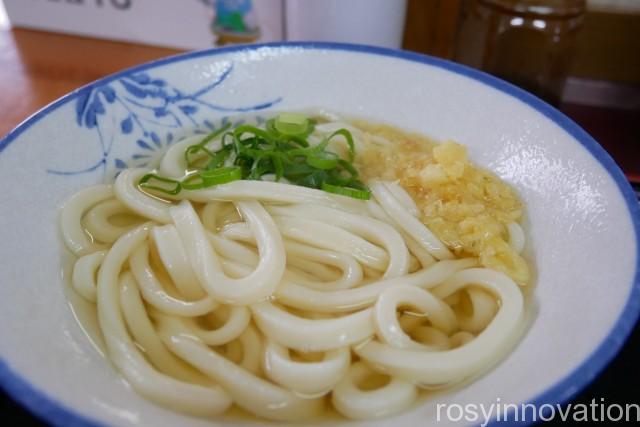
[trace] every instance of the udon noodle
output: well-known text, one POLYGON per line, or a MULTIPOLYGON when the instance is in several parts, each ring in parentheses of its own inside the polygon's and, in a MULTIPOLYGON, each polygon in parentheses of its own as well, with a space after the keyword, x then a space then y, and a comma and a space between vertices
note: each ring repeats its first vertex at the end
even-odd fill
MULTIPOLYGON (((61 219, 64 242, 77 258, 72 275, 72 289, 97 307, 99 324, 110 361, 139 394, 169 409, 200 416, 220 415, 234 405, 261 418, 282 421, 314 419, 330 405, 347 419, 363 419, 387 416, 411 407, 421 390, 446 387, 482 372, 503 355, 523 321, 523 291, 529 273, 517 273, 525 238, 516 216, 493 221, 490 235, 505 242, 511 262, 495 268, 495 259, 484 255, 493 242, 466 246, 465 227, 459 228, 459 245, 451 240, 442 224, 424 217, 434 207, 423 205, 430 188, 422 188, 400 171, 389 177, 391 167, 382 154, 415 137, 332 120, 319 121, 309 139, 313 144, 340 128, 350 129, 356 144, 357 161, 372 197, 365 201, 274 180, 240 180, 165 196, 140 189, 140 181, 149 169, 124 169, 112 185, 99 185, 77 192, 63 207, 61 219)), ((195 136, 173 144, 156 167, 162 176, 181 178, 185 173, 184 149, 203 137, 195 136)), ((460 220, 441 215, 446 226, 478 218, 466 213, 460 220)), ((333 149, 339 154, 347 145, 342 138, 333 138, 333 149)), ((467 164, 467 174, 481 170, 467 164)), ((435 148, 426 144, 422 151, 430 153, 435 148)), ((463 175, 451 177, 461 183, 463 175)), ((494 206, 493 213, 506 212, 494 206)))

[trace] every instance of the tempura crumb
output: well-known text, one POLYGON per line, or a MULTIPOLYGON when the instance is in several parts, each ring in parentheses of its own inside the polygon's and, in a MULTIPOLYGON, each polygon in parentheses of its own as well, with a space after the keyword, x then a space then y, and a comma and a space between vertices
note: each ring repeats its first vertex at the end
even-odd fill
POLYGON ((379 144, 372 140, 358 156, 357 164, 365 180, 376 178, 398 181, 413 198, 420 210, 422 221, 458 256, 477 256, 482 265, 506 273, 518 283, 525 284, 530 281, 530 272, 524 259, 508 244, 509 238, 506 224, 520 221, 523 211, 522 204, 513 188, 490 172, 475 165, 469 161, 466 147, 453 141, 437 144, 421 136, 408 134, 388 126, 374 125, 358 122, 358 126, 366 132, 382 136, 394 144, 379 144))

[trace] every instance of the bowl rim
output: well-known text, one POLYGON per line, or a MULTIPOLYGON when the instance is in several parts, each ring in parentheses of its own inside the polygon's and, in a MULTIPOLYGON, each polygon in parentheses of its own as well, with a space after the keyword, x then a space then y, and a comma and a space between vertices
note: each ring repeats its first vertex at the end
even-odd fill
MULTIPOLYGON (((620 350, 631 332, 640 314, 640 205, 626 177, 612 158, 587 132, 558 110, 537 97, 522 89, 489 74, 452 61, 403 50, 358 44, 313 41, 309 42, 276 42, 247 45, 239 45, 188 52, 151 61, 116 72, 74 90, 47 105, 27 118, 0 140, 0 153, 25 131, 45 116, 78 96, 81 91, 101 85, 124 76, 151 68, 201 57, 214 56, 266 48, 294 48, 304 50, 325 50, 351 52, 389 57, 435 67, 470 78, 475 81, 493 88, 526 104, 549 119, 569 134, 591 154, 594 158, 610 175, 624 199, 635 233, 636 251, 635 274, 627 301, 620 315, 606 336, 592 353, 583 360, 575 369, 525 404, 532 404, 539 409, 544 405, 554 405, 563 404, 575 396, 595 379, 620 350)), ((11 368, 0 354, 0 387, 35 416, 56 426, 99 427, 104 424, 79 413, 32 385, 11 368)), ((534 422, 513 421, 506 415, 506 420, 491 419, 490 426, 528 425, 534 422)))

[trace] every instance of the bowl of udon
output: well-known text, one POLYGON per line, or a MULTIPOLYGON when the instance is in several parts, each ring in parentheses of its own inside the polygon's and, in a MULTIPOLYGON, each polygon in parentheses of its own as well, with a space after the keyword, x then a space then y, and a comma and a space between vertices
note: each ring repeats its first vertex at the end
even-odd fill
POLYGON ((553 410, 588 384, 618 351, 638 316, 640 290, 638 280, 638 205, 619 168, 590 136, 552 107, 506 82, 457 64, 411 53, 357 45, 310 43, 227 47, 177 56, 125 70, 74 91, 32 116, 0 141, 0 177, 5 184, 0 245, 0 383, 10 395, 50 425, 195 426, 279 424, 348 425, 483 424, 508 419, 518 405, 539 409, 553 410))

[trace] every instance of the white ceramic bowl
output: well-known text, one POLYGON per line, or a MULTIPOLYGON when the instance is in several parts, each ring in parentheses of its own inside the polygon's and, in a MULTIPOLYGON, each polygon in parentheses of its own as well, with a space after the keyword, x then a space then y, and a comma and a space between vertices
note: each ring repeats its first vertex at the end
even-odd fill
POLYGON ((589 382, 618 351, 637 318, 640 305, 638 245, 640 225, 637 201, 622 173, 602 148, 568 118, 528 93, 488 75, 449 62, 405 52, 353 45, 301 43, 225 48, 172 57, 112 75, 73 92, 41 110, 0 141, 0 180, 3 184, 0 238, 0 383, 14 398, 54 425, 183 426, 212 426, 217 422, 186 417, 161 408, 138 396, 91 346, 67 304, 61 277, 61 250, 56 227, 57 206, 76 190, 114 175, 121 167, 143 164, 183 133, 206 129, 209 122, 240 113, 260 115, 269 110, 296 110, 316 107, 385 122, 440 139, 453 139, 469 146, 471 158, 513 184, 526 202, 530 237, 537 278, 529 330, 511 354, 486 375, 466 387, 441 394, 411 411, 373 425, 425 425, 436 420, 436 403, 480 404, 533 402, 538 405, 566 401, 589 382))

